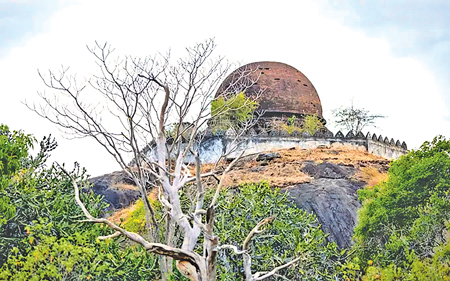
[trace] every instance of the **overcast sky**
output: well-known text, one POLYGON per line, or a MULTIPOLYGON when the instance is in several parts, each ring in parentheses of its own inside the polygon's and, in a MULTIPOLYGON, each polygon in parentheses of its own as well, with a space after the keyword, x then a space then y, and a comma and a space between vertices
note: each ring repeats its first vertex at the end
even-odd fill
POLYGON ((116 1, 0 0, 0 80, 2 97, 0 101, 0 123, 33 134, 39 139, 50 133, 57 137, 60 146, 54 153, 54 160, 71 164, 78 160, 92 176, 110 172, 119 168, 100 146, 90 140, 64 140, 56 127, 28 110, 21 102, 37 100, 37 91, 46 90, 36 71, 57 70, 63 65, 71 67, 71 72, 81 79, 91 74, 95 65, 85 46, 97 41, 110 43, 117 49, 116 53, 139 56, 151 55, 172 48, 174 56, 182 54, 184 48, 213 37, 219 45, 215 54, 225 56, 231 61, 246 63, 257 61, 280 61, 291 65, 306 75, 318 91, 327 121, 331 119, 331 110, 343 105, 348 105, 353 97, 357 105, 387 116, 373 132, 406 142, 410 148, 418 148, 422 142, 440 134, 450 137, 450 65, 450 30, 450 2, 442 0, 384 0, 254 1, 116 1))

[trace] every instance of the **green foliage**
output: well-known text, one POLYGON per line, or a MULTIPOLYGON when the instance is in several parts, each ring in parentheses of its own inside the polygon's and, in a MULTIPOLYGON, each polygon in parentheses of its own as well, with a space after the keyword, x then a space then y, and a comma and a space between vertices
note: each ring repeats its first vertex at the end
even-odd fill
POLYGON ((157 258, 149 254, 143 248, 129 248, 125 250, 120 249, 120 245, 110 240, 95 242, 96 237, 106 231, 99 226, 92 226, 96 229, 81 229, 82 232, 73 232, 70 236, 58 238, 51 233, 52 224, 38 224, 27 238, 32 247, 26 255, 19 254, 19 250, 15 248, 7 263, 3 267, 0 276, 0 280, 120 280, 131 280, 156 278, 158 273, 157 258))
POLYGON ((287 119, 287 124, 282 124, 280 128, 284 130, 291 134, 296 131, 301 133, 306 132, 310 135, 312 136, 318 131, 323 128, 323 125, 317 115, 306 115, 302 121, 302 124, 299 128, 296 124, 296 117, 294 114, 293 116, 287 119))
MULTIPOLYGON (((449 175, 450 167, 450 141, 441 136, 436 138, 431 142, 425 142, 418 151, 413 151, 393 162, 389 171, 389 179, 371 189, 363 189, 358 192, 359 198, 364 202, 359 214, 359 223, 355 230, 355 251, 365 268, 368 261, 373 260, 374 266, 381 268, 381 272, 386 275, 413 276, 415 268, 425 267, 429 273, 444 270, 448 267, 436 266, 435 258, 436 246, 445 243, 445 233, 450 216, 450 179, 449 175)), ((366 273, 370 276, 375 267, 373 267, 366 273)), ((414 279, 397 279, 401 280, 416 280, 414 279)))
POLYGON ((312 136, 318 131, 323 128, 323 125, 317 115, 308 115, 304 118, 302 127, 303 131, 307 132, 312 136))
POLYGON ((143 233, 145 230, 145 211, 144 206, 142 201, 141 200, 136 203, 136 207, 131 213, 130 217, 123 223, 123 227, 128 231, 139 233, 143 233))
POLYGON ((6 125, 0 125, 0 173, 2 176, 10 176, 16 173, 21 167, 21 160, 27 156, 28 156, 28 149, 33 146, 34 139, 31 135, 27 135, 20 131, 10 131, 6 125))
POLYGON ((241 124, 251 119, 255 110, 257 109, 258 105, 256 101, 246 97, 244 92, 241 92, 234 95, 225 96, 221 96, 217 98, 211 102, 211 127, 214 133, 217 131, 225 131, 231 128, 238 129, 241 124))
MULTIPOLYGON (((215 233, 219 236, 220 244, 232 244, 240 248, 248 233, 262 220, 271 216, 275 216, 275 220, 259 235, 252 240, 250 253, 252 257, 253 271, 269 271, 299 255, 303 257, 302 261, 286 270, 281 271, 280 274, 285 276, 290 280, 333 280, 337 276, 336 263, 340 256, 335 244, 326 242, 326 236, 320 228, 314 215, 310 214, 293 206, 288 199, 288 193, 282 193, 279 189, 272 190, 267 183, 257 184, 247 184, 235 189, 221 192, 216 211, 215 233)), ((221 280, 243 280, 242 261, 242 255, 236 255, 230 251, 219 253, 218 276, 227 276, 221 280)))
MULTIPOLYGON (((142 248, 132 247, 123 251, 119 242, 109 241, 97 241, 97 236, 112 234, 110 229, 99 225, 80 222, 84 217, 80 209, 75 202, 72 185, 69 177, 58 168, 53 165, 49 168, 45 165, 50 151, 56 147, 56 143, 47 137, 40 143, 41 149, 37 157, 33 158, 23 151, 10 159, 20 164, 14 173, 10 173, 8 184, 4 189, 0 191, 1 198, 6 198, 15 205, 15 211, 0 228, 0 280, 125 280, 150 279, 158 277, 157 257, 146 253, 142 248)), ((100 197, 90 192, 82 192, 80 196, 90 212, 95 216, 101 215, 103 209, 107 207, 100 197)), ((86 184, 86 174, 84 170, 75 169, 69 173, 82 185, 86 184)))
MULTIPOLYGON (((28 156, 28 151, 33 145, 34 137, 27 135, 20 131, 10 131, 8 126, 0 124, 0 192, 3 192, 10 184, 11 178, 18 173, 22 165, 22 159, 28 156)), ((15 209, 14 205, 7 196, 0 196, 0 227, 10 218, 14 215, 15 209)))
POLYGON ((371 266, 367 268, 366 273, 362 280, 412 280, 449 280, 450 272, 450 245, 448 243, 442 246, 436 247, 436 253, 431 258, 415 259, 407 268, 400 267, 393 264, 383 268, 379 267, 371 266))
POLYGON ((280 129, 286 131, 290 134, 292 134, 294 131, 303 132, 302 128, 298 127, 296 124, 296 117, 294 114, 293 116, 287 119, 287 124, 282 121, 276 121, 274 122, 273 127, 275 129, 280 129), (281 122, 281 126, 280 127, 280 122, 281 122))
POLYGON ((287 119, 288 126, 292 127, 295 126, 295 121, 296 117, 294 114, 293 116, 287 119))
MULTIPOLYGON (((136 204, 135 208, 130 214, 126 221, 123 222, 123 226, 127 231, 139 233, 143 233, 146 231, 145 224, 145 211, 143 203, 140 199, 136 204)), ((160 222, 163 218, 161 210, 162 210, 162 205, 157 199, 156 201, 149 198, 151 204, 155 210, 159 210, 155 214, 155 218, 160 222)), ((162 233, 164 230, 162 228, 162 233)), ((163 233, 160 234, 163 235, 163 233)))

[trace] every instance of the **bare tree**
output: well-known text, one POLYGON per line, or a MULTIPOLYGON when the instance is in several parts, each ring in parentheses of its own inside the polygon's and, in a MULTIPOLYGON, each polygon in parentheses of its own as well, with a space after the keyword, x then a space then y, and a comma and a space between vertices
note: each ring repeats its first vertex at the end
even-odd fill
MULTIPOLYGON (((218 237, 214 233, 214 209, 226 175, 240 158, 243 152, 221 171, 214 169, 206 173, 201 173, 200 144, 211 116, 210 103, 230 67, 222 58, 210 59, 216 44, 210 40, 187 49, 187 57, 179 60, 172 66, 170 59, 170 54, 141 59, 129 57, 111 62, 112 49, 107 45, 96 44, 95 48, 87 48, 95 57, 102 75, 92 77, 85 85, 79 85, 73 76, 67 76, 67 68, 58 74, 50 71, 47 78, 39 73, 45 84, 57 92, 52 96, 40 93, 43 103, 39 105, 27 105, 35 112, 59 126, 68 134, 77 137, 89 137, 95 139, 117 162, 124 171, 133 179, 140 189, 145 208, 148 237, 127 231, 104 218, 95 218, 89 213, 80 199, 78 183, 73 181, 77 203, 83 211, 88 222, 105 224, 115 231, 112 235, 98 238, 105 239, 123 236, 141 245, 149 251, 160 255, 162 279, 166 281, 171 272, 171 259, 175 259, 179 270, 191 280, 215 280, 217 250, 233 248, 244 255, 246 280, 262 280, 275 274, 279 270, 299 260, 298 258, 267 273, 251 273, 251 260, 248 254, 249 243, 253 236, 261 232, 260 227, 274 219, 270 217, 257 225, 244 242, 241 250, 229 245, 219 245, 218 237), (156 219, 154 210, 147 197, 148 187, 159 189, 158 198, 166 215, 162 226, 156 219), (189 212, 183 211, 179 193, 190 184, 195 185, 195 196, 191 203, 193 207, 189 212), (219 179, 210 205, 205 205, 205 185, 203 179, 207 177, 214 177, 219 179), (96 104, 86 102, 85 92, 100 95, 100 102, 96 104), (198 254, 194 250, 203 236, 203 254, 198 254), (182 241, 180 246, 174 238, 175 230, 180 230, 182 241), (195 158, 195 164, 186 164, 187 156, 195 158), (133 158, 133 165, 129 165, 126 160, 130 154, 133 158), (168 134, 169 124, 176 124, 168 134), (67 98, 67 103, 61 103, 62 97, 67 98), (120 126, 111 127, 113 121, 120 126)), ((233 85, 233 89, 225 89, 224 93, 235 92, 238 84, 239 92, 256 83, 249 78, 252 70, 244 70, 233 85)), ((235 130, 233 142, 237 148, 240 139, 254 124, 254 118, 241 123, 235 130)), ((218 161, 222 160, 234 149, 229 149, 218 161)), ((225 109, 216 111, 216 115, 226 113, 225 109)), ((248 100, 258 99, 258 94, 248 100)))
POLYGON ((336 119, 335 122, 338 126, 354 132, 355 135, 360 132, 366 127, 375 127, 375 121, 380 118, 386 118, 386 116, 374 114, 371 114, 369 110, 362 108, 358 108, 354 106, 354 103, 352 99, 350 107, 341 107, 332 111, 333 114, 336 119))

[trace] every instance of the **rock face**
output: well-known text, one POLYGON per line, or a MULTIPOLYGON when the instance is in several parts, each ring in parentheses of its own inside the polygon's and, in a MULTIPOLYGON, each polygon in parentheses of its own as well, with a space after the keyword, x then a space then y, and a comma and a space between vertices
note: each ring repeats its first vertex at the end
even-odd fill
POLYGON ((357 210, 360 206, 357 197, 356 191, 364 185, 364 182, 356 182, 350 179, 353 174, 353 168, 332 163, 322 163, 320 164, 306 163, 302 170, 314 178, 310 183, 305 183, 294 186, 287 189, 296 205, 298 207, 316 215, 324 231, 329 234, 329 240, 335 241, 340 248, 344 248, 350 246, 354 228, 357 220, 357 210))
POLYGON ((272 160, 276 158, 281 158, 281 157, 280 153, 261 153, 257 155, 256 161, 268 161, 272 160))
POLYGON ((306 163, 302 170, 304 172, 310 175, 311 177, 316 178, 339 179, 350 177, 348 176, 352 174, 352 169, 348 167, 325 162, 317 165, 313 163, 306 163))
MULTIPOLYGON (((353 230, 357 221, 357 210, 360 206, 357 196, 357 190, 368 184, 375 185, 383 179, 389 167, 389 160, 383 158, 364 151, 343 147, 331 147, 326 146, 314 149, 306 149, 292 148, 269 151, 241 159, 225 177, 224 186, 237 187, 243 182, 259 182, 263 180, 268 181, 271 186, 280 188, 289 193, 293 203, 299 208, 315 214, 323 230, 329 234, 328 239, 337 243, 339 248, 346 248, 352 244, 353 230)), ((134 181, 123 172, 113 172, 113 173, 90 179, 93 184, 92 191, 105 196, 105 200, 111 204, 111 209, 122 209, 141 197, 135 185, 134 181)))
POLYGON ((99 195, 103 195, 106 202, 110 204, 110 206, 107 211, 113 209, 120 209, 128 206, 133 203, 140 198, 140 194, 139 190, 135 189, 131 189, 115 188, 115 186, 119 185, 123 185, 134 186, 134 181, 127 176, 124 172, 114 172, 103 176, 95 177, 88 180, 94 185, 90 188, 94 193, 99 195))

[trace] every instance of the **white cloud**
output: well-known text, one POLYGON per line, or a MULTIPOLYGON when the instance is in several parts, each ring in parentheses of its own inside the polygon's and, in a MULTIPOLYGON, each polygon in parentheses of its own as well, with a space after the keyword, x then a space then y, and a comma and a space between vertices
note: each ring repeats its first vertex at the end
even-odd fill
MULTIPOLYGON (((25 99, 32 100, 36 98, 36 91, 45 89, 37 74, 36 69, 58 69, 61 65, 70 66, 80 79, 95 71, 95 65, 85 46, 97 40, 101 42, 107 40, 117 49, 117 54, 150 55, 158 51, 164 52, 172 46, 174 56, 181 55, 185 47, 214 36, 218 44, 217 54, 226 55, 230 60, 247 62, 269 60, 285 62, 302 71, 312 82, 318 91, 328 118, 330 110, 349 103, 351 97, 373 112, 390 116, 381 123, 383 130, 374 130, 388 136, 403 140, 414 147, 438 134, 450 134, 445 118, 448 114, 439 86, 421 62, 414 58, 396 58, 390 52, 389 42, 383 39, 369 38, 362 31, 350 29, 334 19, 325 17, 320 6, 313 1, 226 1, 219 5, 206 1, 82 1, 58 12, 49 21, 45 32, 36 34, 21 47, 13 49, 5 59, 0 62, 0 76, 2 80, 3 101, 1 105, 0 120, 13 128, 19 128, 40 137, 56 130, 54 126, 30 112, 19 102, 25 99)), ((64 141, 59 138, 61 145, 55 152, 57 161, 71 162, 78 160, 93 174, 106 173, 118 167, 102 149, 91 141, 64 141)))

